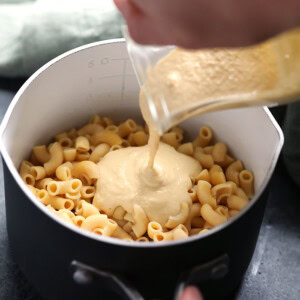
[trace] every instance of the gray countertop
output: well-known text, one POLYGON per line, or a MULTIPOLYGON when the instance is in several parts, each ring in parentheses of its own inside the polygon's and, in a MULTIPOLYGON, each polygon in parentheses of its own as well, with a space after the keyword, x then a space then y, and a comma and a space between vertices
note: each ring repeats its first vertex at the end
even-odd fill
MULTIPOLYGON (((240 300, 253 299, 262 299, 269 300, 283 299, 296 300, 300 299, 300 203, 299 190, 289 177, 280 161, 270 184, 270 192, 265 215, 255 252, 252 261, 242 282, 232 298, 240 300)), ((0 160, 0 300, 4 299, 27 300, 36 300, 41 298, 19 270, 16 264, 11 260, 6 229, 4 188, 3 183, 2 163, 0 160)), ((13 88, 15 84, 8 83, 3 90, 0 83, 0 119, 1 121, 14 93, 7 90, 13 88)))

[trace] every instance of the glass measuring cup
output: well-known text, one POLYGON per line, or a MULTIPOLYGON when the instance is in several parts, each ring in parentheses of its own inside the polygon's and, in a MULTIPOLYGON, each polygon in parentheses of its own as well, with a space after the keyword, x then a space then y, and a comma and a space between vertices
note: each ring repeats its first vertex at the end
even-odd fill
POLYGON ((224 49, 208 49, 192 51, 177 48, 173 46, 161 47, 140 45, 134 42, 125 27, 124 34, 127 40, 128 51, 136 73, 142 91, 140 100, 146 104, 153 125, 161 135, 173 126, 192 116, 202 113, 219 110, 239 107, 260 106, 266 105, 271 106, 291 102, 300 98, 300 28, 289 31, 258 45, 244 48, 224 49))
POLYGON ((131 37, 128 31, 128 27, 124 25, 122 29, 123 29, 123 34, 126 40, 127 44, 128 53, 138 80, 140 86, 143 90, 146 96, 149 111, 153 120, 153 124, 156 128, 159 134, 161 134, 170 128, 172 125, 170 113, 166 104, 166 101, 162 92, 160 93, 159 97, 153 97, 151 92, 147 85, 147 70, 153 70, 153 68, 161 59, 167 55, 177 47, 173 46, 166 46, 162 47, 158 46, 147 46, 141 45, 135 42, 131 37))

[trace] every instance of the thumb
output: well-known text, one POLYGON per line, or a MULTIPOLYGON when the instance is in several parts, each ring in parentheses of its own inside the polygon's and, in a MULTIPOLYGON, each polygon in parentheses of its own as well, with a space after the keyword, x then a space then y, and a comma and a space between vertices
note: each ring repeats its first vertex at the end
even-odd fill
POLYGON ((140 12, 138 8, 129 0, 114 0, 114 2, 116 6, 122 14, 125 19, 130 19, 128 18, 133 17, 139 14, 140 12))
POLYGON ((181 296, 180 295, 180 300, 204 300, 203 296, 202 295, 198 289, 194 286, 190 286, 186 288, 185 288, 181 296))

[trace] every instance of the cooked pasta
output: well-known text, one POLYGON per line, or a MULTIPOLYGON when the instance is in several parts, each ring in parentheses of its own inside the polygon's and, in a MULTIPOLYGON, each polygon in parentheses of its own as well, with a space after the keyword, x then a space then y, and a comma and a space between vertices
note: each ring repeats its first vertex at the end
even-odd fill
POLYGON ((186 191, 189 202, 182 202, 173 216, 169 215, 164 225, 148 216, 144 208, 134 203, 131 210, 122 205, 116 206, 109 214, 102 211, 95 200, 97 195, 96 184, 101 179, 98 165, 112 151, 117 151, 122 148, 142 146, 148 144, 149 134, 149 127, 136 123, 133 119, 128 119, 118 124, 107 118, 96 115, 91 118, 90 122, 77 130, 73 128, 68 131, 57 134, 48 146, 44 145, 34 146, 32 152, 30 161, 22 161, 19 172, 21 177, 35 197, 47 207, 49 211, 68 223, 98 235, 116 238, 131 242, 160 242, 186 238, 193 235, 201 235, 238 214, 248 203, 254 193, 254 176, 252 172, 245 169, 242 162, 233 158, 226 144, 221 142, 213 143, 213 131, 207 126, 201 127, 198 135, 193 142, 183 142, 183 130, 177 126, 173 128, 163 135, 161 141, 175 148, 179 153, 196 159, 199 163, 199 168, 190 178, 189 187, 186 191))
POLYGON ((68 137, 63 137, 57 141, 60 143, 63 148, 68 148, 72 147, 73 143, 71 139, 68 137))
POLYGON ((126 222, 128 223, 125 223, 123 227, 122 227, 124 231, 128 232, 126 233, 131 233, 133 224, 130 222, 126 222))
POLYGON ((119 134, 122 138, 126 137, 131 133, 136 131, 136 128, 137 126, 134 120, 130 119, 129 119, 123 123, 119 125, 119 134))
POLYGON ((84 153, 89 151, 90 147, 89 139, 85 136, 79 136, 78 138, 77 136, 75 143, 75 147, 78 152, 84 153))
POLYGON ((194 158, 198 160, 202 167, 205 168, 209 169, 214 165, 214 161, 212 156, 213 155, 204 153, 203 148, 199 147, 196 147, 194 150, 194 155, 193 153, 194 158))
POLYGON ((98 209, 94 206, 91 204, 90 204, 83 200, 81 200, 78 205, 76 209, 76 215, 82 216, 82 217, 86 218, 92 215, 99 215, 100 213, 98 209))
POLYGON ((227 151, 227 146, 223 143, 217 142, 219 143, 216 143, 212 150, 212 154, 214 161, 214 162, 219 163, 224 161, 226 157, 227 151))
POLYGON ((170 216, 168 221, 166 225, 167 227, 168 228, 172 229, 176 227, 181 224, 184 224, 188 217, 189 213, 189 207, 187 203, 182 203, 181 205, 179 214, 175 216, 170 216))
POLYGON ((96 215, 91 215, 86 218, 82 223, 81 228, 98 234, 104 236, 111 236, 114 232, 118 226, 116 222, 111 219, 107 218, 107 216, 102 214, 98 214, 96 215))
POLYGON ((35 157, 39 162, 39 163, 43 164, 49 161, 50 159, 50 153, 48 151, 46 146, 44 145, 39 145, 41 146, 37 146, 33 147, 33 153, 35 157))
POLYGON ((139 146, 143 146, 147 144, 148 142, 148 138, 149 138, 147 134, 143 131, 138 131, 133 134, 133 140, 135 145, 139 146))
POLYGON ((63 151, 64 160, 67 161, 71 162, 75 161, 77 152, 75 148, 64 148, 63 151))
POLYGON ((107 144, 103 143, 95 147, 95 148, 92 152, 89 158, 89 160, 95 162, 93 163, 98 163, 102 157, 103 157, 109 152, 110 148, 111 147, 107 144))
POLYGON ((47 175, 51 175, 55 173, 56 168, 62 164, 64 159, 62 146, 57 142, 55 142, 55 143, 50 146, 52 147, 49 147, 49 151, 51 156, 49 160, 45 163, 44 164, 44 168, 47 174, 47 175))
POLYGON ((24 161, 26 160, 22 161, 20 168, 20 175, 24 182, 28 185, 34 185, 36 180, 35 179, 33 175, 31 174, 31 170, 33 166, 29 161, 24 161))
POLYGON ((105 143, 111 146, 114 145, 118 145, 122 144, 122 138, 116 133, 109 130, 104 130, 94 134, 91 139, 91 143, 96 146, 102 143, 105 143))
POLYGON ((148 223, 148 227, 147 231, 148 235, 152 240, 154 235, 154 234, 158 232, 162 232, 163 230, 161 224, 157 223, 159 222, 152 221, 148 223))
POLYGON ((171 132, 164 134, 161 138, 163 142, 177 149, 179 145, 179 141, 178 143, 176 132, 171 132))
POLYGON ((193 144, 191 143, 185 143, 181 145, 177 148, 177 151, 186 155, 192 156, 194 151, 193 148, 193 144))
POLYGON ((71 170, 73 167, 73 165, 69 162, 67 162, 61 165, 57 168, 55 173, 57 178, 60 180, 65 181, 71 179, 71 170))
POLYGON ((212 185, 216 185, 221 184, 226 182, 225 174, 224 173, 222 169, 219 165, 215 164, 210 168, 209 172, 210 178, 210 183, 211 181, 212 185))
POLYGON ((213 137, 213 135, 212 131, 209 127, 205 126, 200 128, 198 137, 194 140, 193 145, 196 147, 201 146, 199 147, 204 147, 208 145, 211 141, 213 137))

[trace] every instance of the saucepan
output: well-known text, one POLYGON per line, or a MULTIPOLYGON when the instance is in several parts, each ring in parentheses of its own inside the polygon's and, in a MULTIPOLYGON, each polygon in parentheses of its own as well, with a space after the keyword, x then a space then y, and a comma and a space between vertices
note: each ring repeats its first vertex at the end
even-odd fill
POLYGON ((125 41, 120 39, 95 43, 75 49, 54 59, 32 75, 17 93, 8 109, 1 126, 0 139, 1 151, 4 165, 6 210, 8 235, 13 257, 29 280, 45 299, 169 299, 176 298, 184 287, 191 284, 199 286, 207 299, 222 299, 229 295, 239 284, 251 260, 258 236, 263 216, 267 193, 267 185, 276 164, 283 142, 283 135, 278 125, 267 108, 253 108, 222 111, 198 116, 188 120, 181 124, 190 139, 196 137, 199 127, 203 125, 212 126, 218 140, 226 142, 230 147, 232 154, 244 161, 246 167, 255 173, 255 195, 244 210, 224 224, 211 230, 206 234, 194 236, 184 240, 158 243, 139 243, 98 236, 68 224, 47 210, 31 193, 21 179, 18 173, 20 162, 29 155, 33 145, 48 143, 53 135, 64 130, 83 125, 95 113, 121 121, 127 118, 142 120, 138 104, 139 86, 128 56, 125 41))

